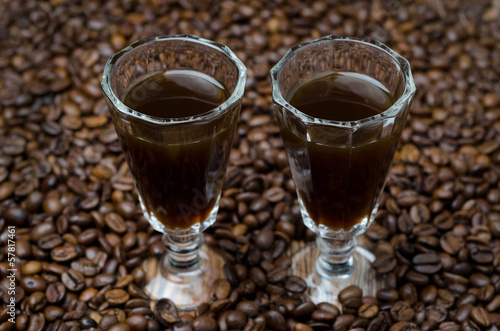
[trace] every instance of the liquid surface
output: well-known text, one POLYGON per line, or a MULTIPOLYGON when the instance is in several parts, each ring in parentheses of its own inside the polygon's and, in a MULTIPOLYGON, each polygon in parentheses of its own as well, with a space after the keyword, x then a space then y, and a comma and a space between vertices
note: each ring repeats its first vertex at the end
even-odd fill
MULTIPOLYGON (((156 137, 156 141, 151 141, 137 133, 129 132, 133 129, 117 129, 125 156, 130 166, 143 206, 151 217, 154 217, 169 230, 186 229, 199 222, 203 222, 213 209, 221 190, 235 124, 236 120, 230 127, 201 137, 200 129, 194 129, 192 124, 185 124, 179 129, 177 125, 174 130, 181 130, 173 133, 171 127, 153 127, 157 132, 147 134, 156 137), (163 143, 171 140, 173 134, 178 142, 175 144, 163 143)), ((176 71, 156 74, 140 82, 130 90, 123 100, 126 105, 142 113, 164 118, 193 116, 204 113, 223 103, 229 96, 228 91, 210 77, 191 71, 176 71)), ((222 125, 210 123, 211 132, 222 125)))
POLYGON ((291 93, 288 98, 291 105, 310 116, 323 119, 337 121, 354 121, 370 117, 378 114, 389 108, 394 102, 392 97, 384 86, 370 77, 358 74, 346 73, 325 73, 300 85, 296 89, 292 89, 291 93))
POLYGON ((187 70, 175 70, 157 73, 140 82, 132 87, 123 100, 124 104, 143 114, 163 118, 176 118, 200 115, 222 104, 228 97, 228 93, 221 84, 217 82, 214 78, 199 72, 187 70))
MULTIPOLYGON (((321 224, 335 231, 343 230, 347 231, 364 219, 369 218, 376 204, 384 184, 386 175, 393 157, 401 131, 396 130, 391 134, 382 138, 371 138, 365 143, 359 141, 354 147, 346 141, 342 144, 334 143, 330 146, 323 141, 319 143, 298 135, 282 125, 282 137, 286 146, 298 193, 309 215, 317 225, 321 224)), ((313 117, 338 121, 349 121, 358 120, 378 114, 391 106, 394 101, 388 93, 367 77, 334 73, 330 73, 307 82, 297 87, 293 94, 289 96, 290 103, 299 110, 313 117)), ((337 130, 330 126, 328 130, 337 130)), ((353 135, 362 133, 359 131, 353 135)))

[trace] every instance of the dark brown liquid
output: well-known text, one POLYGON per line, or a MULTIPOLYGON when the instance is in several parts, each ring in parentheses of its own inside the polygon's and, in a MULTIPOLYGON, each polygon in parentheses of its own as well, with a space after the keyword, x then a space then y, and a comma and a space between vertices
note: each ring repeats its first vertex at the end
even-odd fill
POLYGON ((380 86, 378 86, 368 81, 369 77, 364 77, 347 73, 331 73, 324 74, 300 85, 291 95, 290 102, 294 107, 312 117, 336 121, 356 121, 376 115, 388 109, 394 102, 392 96, 380 86))
MULTIPOLYGON (((188 124, 186 129, 174 132, 175 127, 158 132, 159 140, 152 142, 135 134, 118 130, 124 152, 136 181, 136 186, 141 197, 144 208, 168 229, 186 229, 198 222, 203 222, 211 212, 220 193, 235 124, 205 138, 196 138, 200 134, 198 129, 194 127, 190 130, 188 124), (177 143, 162 143, 172 139, 181 141, 177 143)), ((182 70, 156 74, 140 82, 131 89, 123 99, 124 104, 143 114, 164 118, 174 118, 199 115, 211 110, 225 101, 229 95, 227 90, 210 77, 196 72, 182 70)), ((216 125, 206 130, 215 130, 216 125)), ((151 130, 161 130, 155 127, 151 130)))
MULTIPOLYGON (((381 139, 372 139, 367 143, 360 143, 353 147, 345 147, 336 143, 331 145, 309 141, 282 127, 282 136, 287 148, 291 165, 295 170, 294 179, 303 204, 313 221, 336 231, 343 230, 347 231, 364 219, 369 218, 381 190, 401 132, 395 132, 381 139)), ((353 121, 377 115, 390 107, 394 102, 392 96, 384 89, 358 75, 329 73, 302 84, 289 97, 290 103, 299 110, 313 117, 338 121, 353 121)))

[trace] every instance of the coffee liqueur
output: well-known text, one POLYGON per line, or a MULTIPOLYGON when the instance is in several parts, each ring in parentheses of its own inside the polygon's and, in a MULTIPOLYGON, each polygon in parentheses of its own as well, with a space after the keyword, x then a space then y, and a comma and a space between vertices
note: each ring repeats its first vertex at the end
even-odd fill
MULTIPOLYGON (((218 198, 219 189, 213 188, 221 187, 225 170, 225 165, 230 149, 232 126, 208 138, 196 141, 196 129, 193 125, 193 134, 185 133, 180 138, 175 131, 163 133, 158 141, 147 141, 124 130, 119 134, 125 157, 130 160, 140 160, 135 162, 129 162, 142 203, 149 214, 153 215, 168 229, 186 229, 198 222, 203 222, 211 212, 218 198), (164 142, 171 140, 179 142, 172 144, 164 142)), ((229 96, 228 91, 214 79, 202 73, 186 70, 176 70, 156 73, 137 83, 128 92, 123 99, 123 103, 137 112, 164 120, 194 117, 209 112, 224 102, 229 96)))
MULTIPOLYGON (((282 127, 282 136, 288 150, 291 166, 301 170, 302 175, 294 177, 301 200, 313 221, 336 231, 342 230, 347 231, 364 219, 369 217, 376 203, 374 199, 382 187, 401 132, 395 132, 381 139, 374 139, 367 143, 356 145, 354 135, 349 138, 347 133, 341 138, 331 136, 332 145, 308 141, 307 134, 300 137, 286 127, 282 127)), ((385 87, 370 77, 359 74, 328 72, 296 85, 287 96, 289 103, 305 114, 316 118, 341 122, 359 121, 377 115, 386 110, 395 102, 385 87)))

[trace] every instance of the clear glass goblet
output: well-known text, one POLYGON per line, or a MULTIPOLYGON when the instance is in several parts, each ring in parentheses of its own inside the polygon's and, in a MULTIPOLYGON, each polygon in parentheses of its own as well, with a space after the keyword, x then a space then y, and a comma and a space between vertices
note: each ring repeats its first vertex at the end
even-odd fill
MULTIPOLYGON (((153 299, 170 298, 180 309, 190 310, 209 299, 209 287, 214 280, 222 277, 222 258, 204 246, 202 232, 215 222, 224 178, 240 108, 246 80, 246 67, 227 46, 191 35, 176 35, 144 39, 135 42, 110 58, 105 67, 101 84, 122 149, 132 175, 144 215, 155 230, 162 233, 167 252, 161 259, 149 258, 144 263, 147 277, 145 291, 153 299), (125 105, 123 101, 129 91, 140 82, 155 74, 179 70, 202 73, 212 78, 228 92, 228 98, 221 104, 210 110, 199 115, 170 118, 149 116, 125 105)), ((147 101, 149 85, 145 84, 143 88, 134 90, 134 102, 147 101)))
POLYGON ((317 235, 316 243, 299 248, 292 256, 292 273, 305 279, 309 286, 309 295, 314 302, 336 302, 340 289, 355 284, 362 288, 364 295, 374 295, 380 282, 370 264, 375 258, 368 249, 358 245, 357 236, 363 234, 373 221, 377 210, 390 165, 409 111, 410 102, 415 92, 415 87, 408 61, 384 45, 378 42, 351 38, 328 36, 292 47, 271 71, 272 89, 275 111, 297 191, 303 223, 317 235), (381 84, 395 102, 389 108, 376 115, 352 121, 336 121, 311 116, 290 104, 290 98, 298 86, 320 75, 328 72, 352 75, 365 75, 381 84))

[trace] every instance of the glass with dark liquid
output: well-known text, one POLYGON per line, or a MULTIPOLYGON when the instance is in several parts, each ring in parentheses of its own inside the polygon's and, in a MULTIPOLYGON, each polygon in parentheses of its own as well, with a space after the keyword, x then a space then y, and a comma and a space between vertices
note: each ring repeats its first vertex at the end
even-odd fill
POLYGON ((389 169, 408 114, 410 102, 415 92, 415 88, 408 61, 384 45, 378 42, 328 36, 292 48, 271 71, 276 114, 296 187, 303 221, 317 236, 316 245, 309 245, 295 252, 292 258, 292 273, 304 278, 308 282, 311 299, 316 302, 337 300, 338 291, 347 285, 356 284, 363 288, 365 295, 375 294, 377 281, 369 263, 375 258, 371 252, 358 245, 356 237, 364 232, 374 219, 389 169))
MULTIPOLYGON (((152 226, 174 230, 185 230, 206 220, 214 208, 220 194, 235 125, 234 119, 230 119, 227 126, 217 123, 224 120, 223 116, 211 125, 220 126, 218 132, 210 135, 207 131, 205 139, 198 139, 200 132, 190 127, 184 127, 181 132, 177 130, 165 130, 162 134, 161 143, 145 140, 140 136, 124 131, 120 133, 122 148, 136 182, 136 185, 144 210, 154 222, 152 226), (173 143, 162 143, 167 140, 173 143)), ((166 119, 199 116, 221 105, 228 97, 228 91, 213 78, 205 74, 190 70, 172 70, 155 73, 134 85, 122 100, 124 104, 142 114, 166 119), (145 91, 144 100, 137 99, 145 91)))
POLYGON ((147 259, 144 263, 147 278, 145 290, 154 299, 168 298, 174 301, 179 308, 189 310, 208 300, 209 288, 212 281, 221 277, 222 259, 203 245, 202 231, 215 222, 221 192, 241 103, 246 77, 246 68, 230 49, 223 45, 190 35, 179 35, 151 38, 138 41, 111 57, 106 66, 102 81, 102 87, 121 146, 136 187, 143 213, 155 230, 162 232, 167 254, 159 260, 155 258, 147 259))

